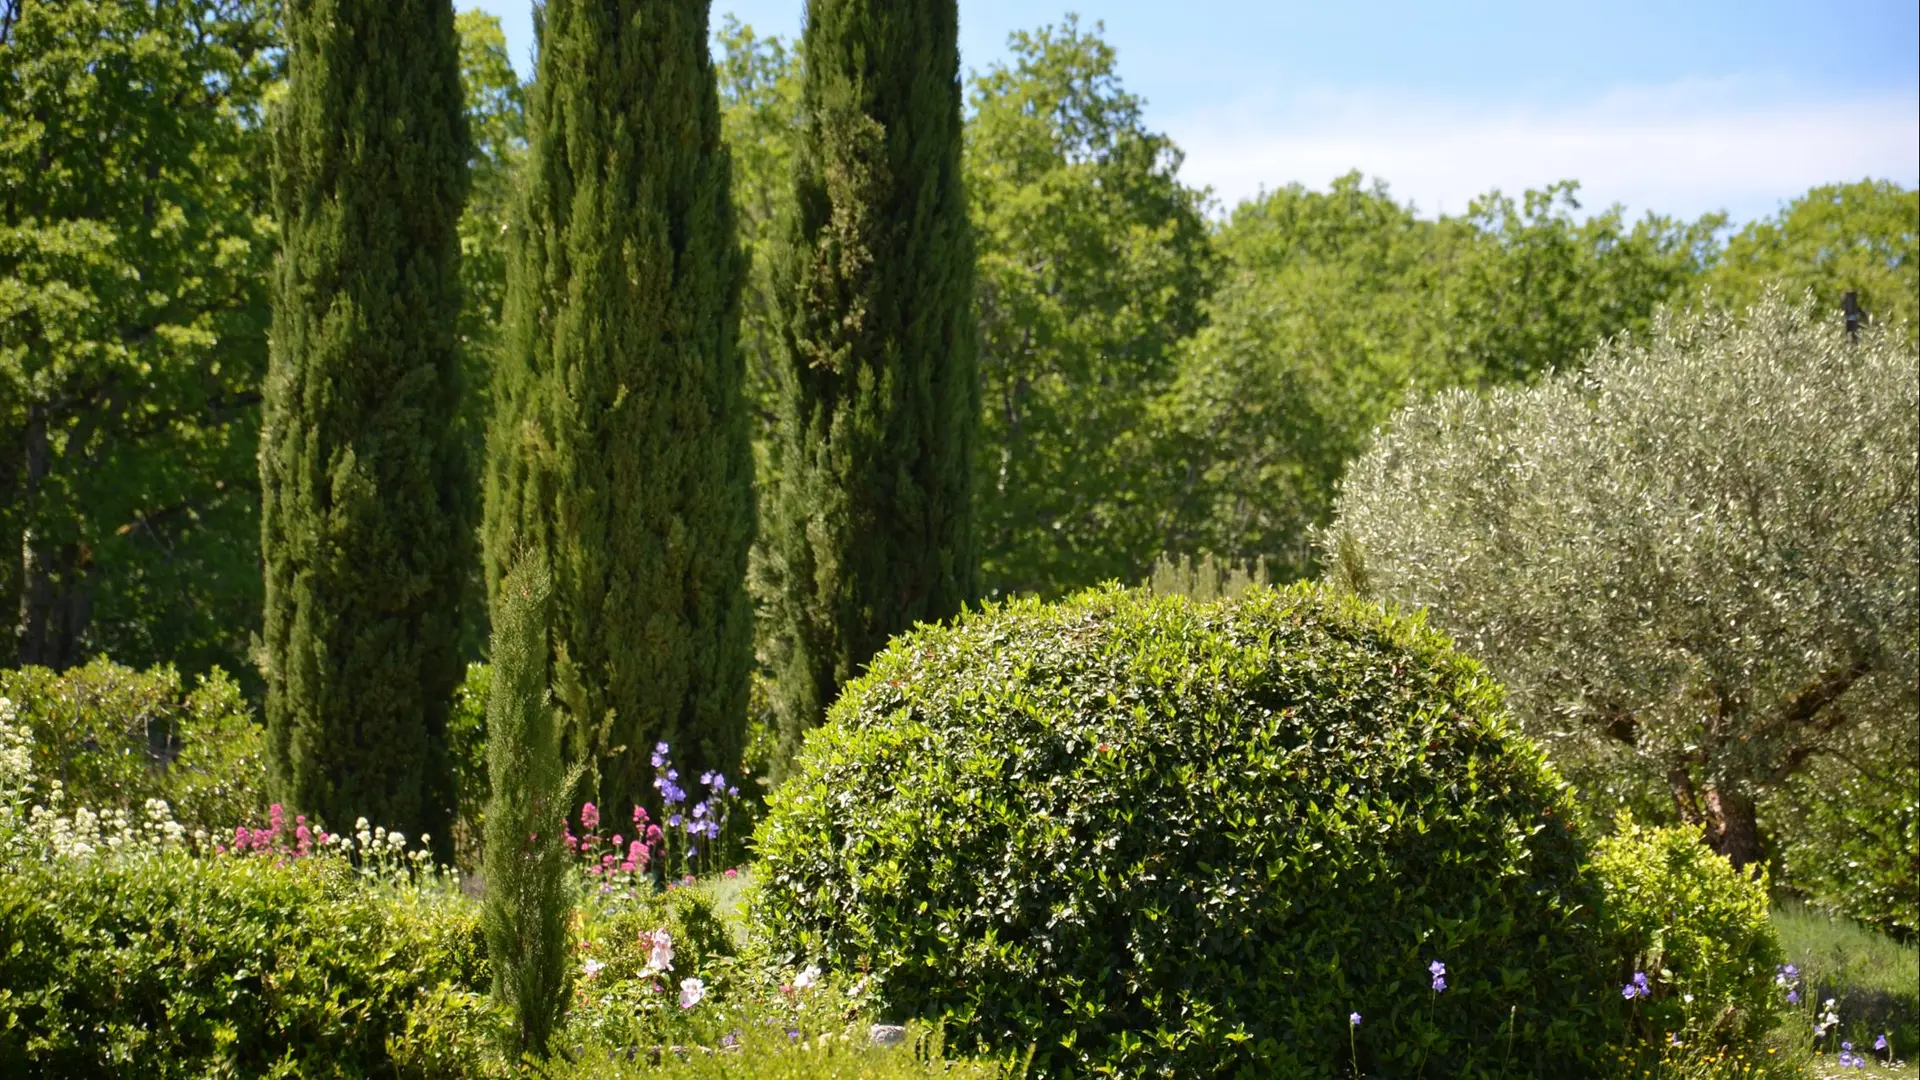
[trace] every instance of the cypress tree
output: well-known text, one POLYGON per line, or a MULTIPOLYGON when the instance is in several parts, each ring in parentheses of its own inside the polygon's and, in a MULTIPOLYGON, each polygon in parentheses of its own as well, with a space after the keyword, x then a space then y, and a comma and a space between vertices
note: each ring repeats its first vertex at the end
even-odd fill
POLYGON ((445 719, 462 671, 457 650, 463 573, 471 552, 469 475, 454 425, 461 393, 455 327, 460 308, 457 225, 466 191, 468 150, 453 13, 447 0, 290 0, 285 9, 289 87, 275 119, 271 186, 280 231, 260 456, 266 600, 263 636, 269 747, 274 782, 282 799, 342 829, 361 816, 416 835, 430 831, 437 854, 447 858, 452 795, 444 748, 445 719))
POLYGON ((735 345, 743 264, 734 235, 727 159, 708 41, 706 0, 551 0, 544 5, 536 79, 528 98, 529 154, 509 242, 508 286, 488 450, 485 527, 491 592, 521 546, 539 552, 552 573, 554 685, 568 716, 571 755, 598 770, 599 802, 617 813, 646 793, 652 744, 666 740, 684 767, 731 769, 742 749, 752 658, 751 609, 743 582, 754 526, 751 449, 742 357, 735 345))
POLYGON ((545 1055, 550 1037, 558 1028, 570 988, 570 910, 564 841, 569 779, 563 772, 559 729, 548 691, 549 577, 535 559, 523 557, 496 586, 493 609, 492 673, 487 711, 490 794, 485 824, 485 888, 482 923, 493 968, 495 996, 515 1015, 517 1040, 514 1049, 524 1054, 545 1055))
POLYGON ((809 0, 803 40, 802 129, 794 163, 796 206, 777 287, 783 322, 779 417, 772 450, 767 536, 756 575, 774 622, 769 635, 783 757, 887 639, 917 622, 949 617, 974 595, 970 468, 979 407, 971 301, 973 262, 961 177, 961 103, 955 0, 809 0))

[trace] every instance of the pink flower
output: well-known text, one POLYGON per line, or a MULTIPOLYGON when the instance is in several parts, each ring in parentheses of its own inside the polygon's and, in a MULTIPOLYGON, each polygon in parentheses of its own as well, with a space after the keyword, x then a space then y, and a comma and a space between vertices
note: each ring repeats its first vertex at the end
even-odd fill
POLYGON ((738 870, 735 868, 729 868, 724 871, 723 877, 731 879, 738 877, 738 870))
POLYGON ((595 805, 591 801, 582 805, 581 814, 581 819, 584 829, 591 831, 597 829, 599 822, 599 813, 595 805))

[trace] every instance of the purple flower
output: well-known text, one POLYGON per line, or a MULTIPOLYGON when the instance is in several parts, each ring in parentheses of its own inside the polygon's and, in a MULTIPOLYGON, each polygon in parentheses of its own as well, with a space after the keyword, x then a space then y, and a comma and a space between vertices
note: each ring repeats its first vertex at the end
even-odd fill
POLYGON ((1881 1034, 1876 1040, 1873 1048, 1877 1051, 1885 1051, 1888 1047, 1888 1039, 1886 1034, 1881 1034))
POLYGON ((1622 989, 1623 997, 1627 1000, 1650 997, 1650 987, 1647 977, 1644 972, 1636 972, 1631 982, 1622 989))
POLYGON ((1362 1016, 1358 1011, 1350 1013, 1349 1019, 1350 1027, 1355 1027, 1359 1026, 1362 1020, 1362 1016))
POLYGON ((727 792, 730 797, 738 797, 739 792, 737 787, 733 786, 729 786, 727 792))
POLYGON ((1797 1005, 1800 1001, 1800 996, 1797 989, 1790 989, 1787 995, 1786 999, 1789 1004, 1797 1005))
POLYGON ((1437 993, 1447 989, 1447 984, 1445 979, 1446 969, 1445 964, 1436 960, 1429 965, 1429 971, 1432 976, 1432 990, 1437 993))

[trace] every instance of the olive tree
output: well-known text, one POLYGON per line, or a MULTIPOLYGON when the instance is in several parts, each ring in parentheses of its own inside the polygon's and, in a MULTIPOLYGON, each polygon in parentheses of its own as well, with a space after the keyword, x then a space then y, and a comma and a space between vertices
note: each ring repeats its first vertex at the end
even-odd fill
POLYGON ((1917 470, 1920 466, 1920 375, 1905 327, 1870 327, 1852 341, 1839 318, 1772 292, 1742 315, 1715 306, 1659 315, 1645 337, 1622 336, 1600 346, 1581 371, 1483 395, 1455 390, 1401 410, 1346 475, 1333 526, 1321 537, 1332 574, 1350 588, 1427 612, 1506 681, 1520 720, 1572 764, 1630 771, 1664 788, 1682 819, 1704 826, 1710 844, 1740 866, 1763 857, 1755 801, 1821 758, 1890 739, 1915 752, 1917 470))

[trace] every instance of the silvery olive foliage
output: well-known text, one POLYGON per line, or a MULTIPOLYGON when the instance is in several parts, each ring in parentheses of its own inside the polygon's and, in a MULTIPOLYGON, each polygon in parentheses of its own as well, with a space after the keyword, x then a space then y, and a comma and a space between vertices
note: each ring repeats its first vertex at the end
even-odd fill
POLYGON ((1645 338, 1620 337, 1599 347, 1583 370, 1484 395, 1454 390, 1401 410, 1347 475, 1325 543, 1331 573, 1350 587, 1408 607, 1419 607, 1507 681, 1516 710, 1563 762, 1631 773, 1667 789, 1683 819, 1706 824, 1715 847, 1744 864, 1760 854, 1752 801, 1823 754, 1915 752, 1917 459, 1920 376, 1905 327, 1870 326, 1850 341, 1839 317, 1774 292, 1742 314, 1712 305, 1660 315, 1645 338))

